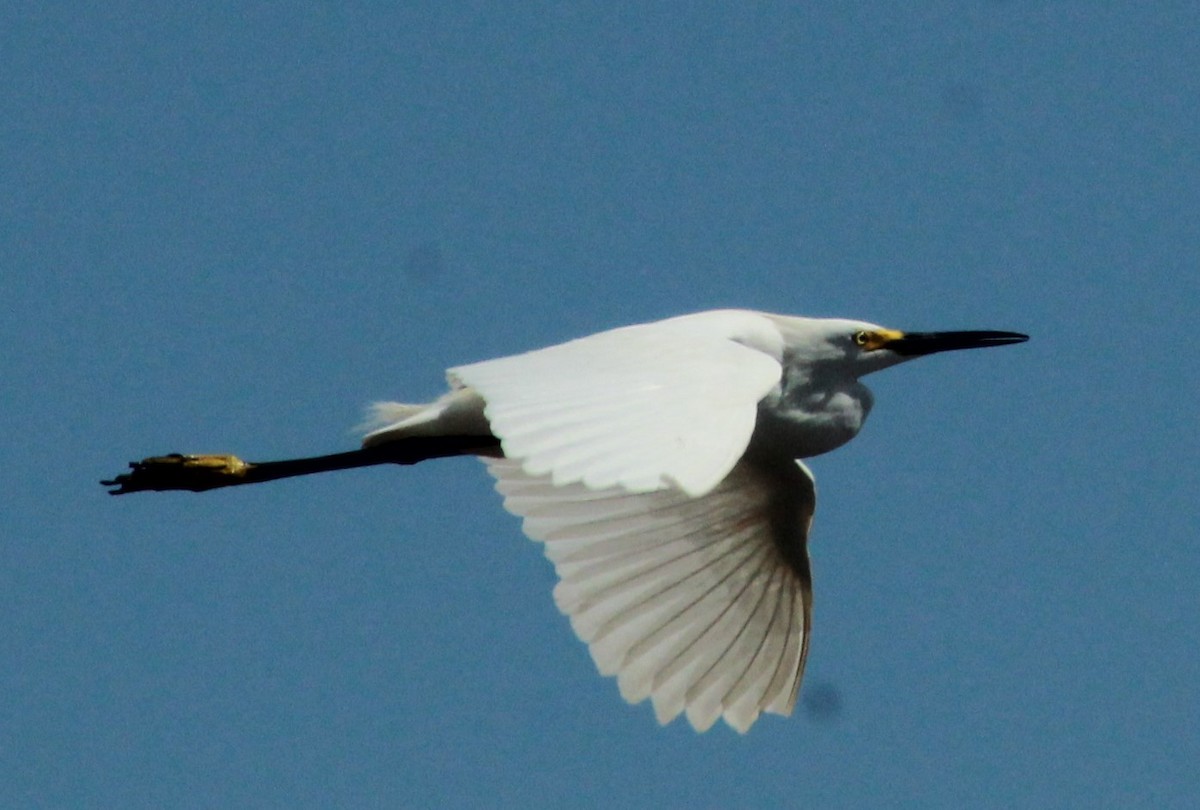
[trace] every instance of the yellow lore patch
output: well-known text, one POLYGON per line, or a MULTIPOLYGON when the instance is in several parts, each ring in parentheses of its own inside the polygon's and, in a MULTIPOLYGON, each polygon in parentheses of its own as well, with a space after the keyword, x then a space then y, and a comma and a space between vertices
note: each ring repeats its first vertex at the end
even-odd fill
POLYGON ((904 333, 898 330, 886 329, 866 331, 856 336, 856 343, 867 351, 874 351, 885 347, 890 343, 898 340, 904 337, 904 333))

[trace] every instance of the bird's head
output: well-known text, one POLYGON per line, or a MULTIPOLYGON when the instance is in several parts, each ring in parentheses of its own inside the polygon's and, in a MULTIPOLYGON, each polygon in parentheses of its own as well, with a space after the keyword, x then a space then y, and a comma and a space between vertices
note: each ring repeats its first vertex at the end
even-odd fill
POLYGON ((947 351, 1006 345, 1028 341, 1028 335, 1006 331, 980 331, 905 332, 865 322, 834 319, 812 319, 805 326, 803 339, 788 341, 799 355, 810 355, 807 359, 844 365, 849 372, 858 377, 922 356, 947 351))

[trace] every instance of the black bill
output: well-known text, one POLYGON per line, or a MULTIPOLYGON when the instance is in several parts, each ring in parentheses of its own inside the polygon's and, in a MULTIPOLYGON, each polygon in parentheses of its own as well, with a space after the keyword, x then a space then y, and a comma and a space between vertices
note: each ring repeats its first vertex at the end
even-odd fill
POLYGON ((999 331, 947 331, 945 332, 919 332, 905 333, 900 337, 887 343, 885 347, 902 356, 920 356, 939 352, 1007 345, 1028 341, 1028 335, 1013 332, 999 331))

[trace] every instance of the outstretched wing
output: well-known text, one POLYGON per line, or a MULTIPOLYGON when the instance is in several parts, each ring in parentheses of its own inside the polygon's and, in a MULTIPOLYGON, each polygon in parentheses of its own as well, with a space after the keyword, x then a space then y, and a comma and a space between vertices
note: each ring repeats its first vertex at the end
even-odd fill
POLYGON ((783 344, 778 328, 767 316, 745 311, 713 311, 609 331, 532 352, 454 368, 447 372, 453 386, 469 386, 482 396, 491 430, 501 441, 505 457, 516 460, 530 476, 548 475, 556 486, 580 482, 594 490, 617 486, 634 493, 676 487, 692 497, 710 492, 736 464, 751 439, 759 401, 780 381, 783 344))
POLYGON ((632 704, 650 697, 659 721, 665 724, 683 711, 696 731, 707 730, 719 716, 740 732, 745 732, 763 711, 786 715, 792 711, 807 655, 811 615, 811 582, 806 545, 815 503, 814 479, 802 463, 763 468, 742 461, 709 493, 695 499, 675 488, 633 494, 618 486, 595 490, 578 481, 556 485, 551 474, 529 474, 520 462, 507 459, 485 459, 508 510, 524 518, 524 533, 542 543, 561 580, 554 591, 555 601, 589 649, 602 675, 616 675, 622 696, 632 704))

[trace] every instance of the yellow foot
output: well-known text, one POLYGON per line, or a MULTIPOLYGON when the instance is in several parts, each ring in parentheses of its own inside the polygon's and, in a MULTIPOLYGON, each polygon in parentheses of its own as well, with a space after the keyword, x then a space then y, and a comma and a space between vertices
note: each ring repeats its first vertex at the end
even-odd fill
POLYGON ((152 457, 129 464, 131 471, 100 483, 113 488, 108 494, 117 495, 141 491, 187 490, 197 492, 240 483, 252 465, 233 455, 209 455, 172 454, 164 456, 152 457))

